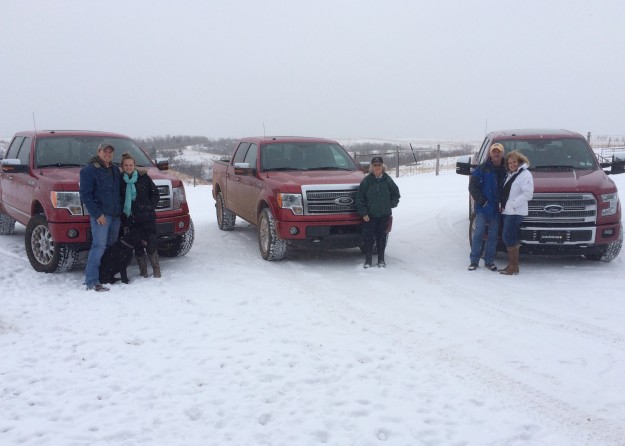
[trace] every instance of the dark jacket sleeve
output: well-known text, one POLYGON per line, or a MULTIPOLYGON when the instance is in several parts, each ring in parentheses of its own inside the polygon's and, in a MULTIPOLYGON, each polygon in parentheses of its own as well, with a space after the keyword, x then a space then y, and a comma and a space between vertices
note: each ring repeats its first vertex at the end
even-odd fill
POLYGON ((80 197, 87 208, 90 215, 98 219, 103 213, 95 198, 96 181, 93 170, 93 166, 87 164, 80 172, 80 197))
POLYGON ((149 182, 149 199, 153 207, 153 209, 156 209, 160 198, 159 190, 151 178, 151 177, 148 176, 149 182))
POLYGON ((368 187, 367 176, 361 182, 357 191, 356 196, 356 203, 357 213, 362 217, 368 215, 368 211, 366 199, 366 195, 368 187))
POLYGON ((400 199, 400 194, 399 189, 395 182, 389 177, 390 181, 390 203, 392 208, 396 208, 398 204, 400 199))
POLYGON ((482 191, 482 183, 483 179, 481 174, 481 170, 477 170, 471 175, 469 185, 469 190, 470 194, 474 200, 478 205, 483 206, 487 203, 487 199, 482 191))

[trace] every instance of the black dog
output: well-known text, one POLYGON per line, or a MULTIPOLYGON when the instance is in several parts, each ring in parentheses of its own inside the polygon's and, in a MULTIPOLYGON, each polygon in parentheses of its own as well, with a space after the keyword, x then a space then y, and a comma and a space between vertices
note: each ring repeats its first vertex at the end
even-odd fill
POLYGON ((99 270, 99 278, 101 284, 113 283, 118 279, 113 276, 119 272, 121 276, 121 281, 126 284, 129 283, 127 272, 127 268, 131 262, 133 257, 134 247, 132 243, 135 237, 130 232, 121 238, 113 245, 106 249, 101 259, 99 270))

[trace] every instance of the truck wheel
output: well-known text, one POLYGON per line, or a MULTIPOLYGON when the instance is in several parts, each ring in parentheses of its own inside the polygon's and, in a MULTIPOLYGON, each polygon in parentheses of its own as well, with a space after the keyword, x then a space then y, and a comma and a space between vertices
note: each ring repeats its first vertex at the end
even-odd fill
POLYGON ((31 219, 26 226, 25 237, 25 249, 29 260, 33 268, 38 272, 51 273, 59 273, 71 270, 74 266, 78 259, 78 251, 66 246, 55 244, 52 238, 45 215, 41 214, 36 214, 31 219))
POLYGON ((9 216, 5 214, 0 213, 0 235, 10 235, 14 233, 14 231, 16 220, 9 216))
POLYGON ((230 210, 226 207, 222 192, 218 192, 216 203, 216 208, 217 220, 219 229, 225 231, 229 231, 233 230, 235 226, 236 214, 230 210))
POLYGON ((265 207, 261 212, 258 225, 259 243, 260 252, 263 259, 271 261, 275 260, 279 260, 283 258, 286 252, 286 241, 279 238, 276 230, 274 218, 270 209, 265 207))
POLYGON ((190 225, 188 230, 183 234, 170 241, 159 243, 158 250, 159 254, 165 257, 177 257, 186 255, 190 250, 194 241, 194 227, 193 222, 190 218, 190 225))
POLYGON ((621 250, 623 242, 623 230, 621 226, 619 239, 609 244, 604 254, 590 254, 584 256, 590 260, 610 262, 617 258, 621 250))

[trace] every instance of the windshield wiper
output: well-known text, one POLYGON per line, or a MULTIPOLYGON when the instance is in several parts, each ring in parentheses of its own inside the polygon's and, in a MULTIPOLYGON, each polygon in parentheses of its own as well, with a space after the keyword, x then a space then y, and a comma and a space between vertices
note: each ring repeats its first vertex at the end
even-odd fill
POLYGON ((563 165, 541 165, 537 166, 530 166, 530 170, 534 169, 535 170, 564 170, 568 171, 577 169, 573 166, 563 165))
POLYGON ((264 172, 275 171, 291 171, 295 170, 296 171, 301 171, 306 169, 297 168, 293 167, 277 167, 275 168, 267 168, 263 169, 264 172))
POLYGON ((324 167, 320 167, 310 168, 306 170, 349 170, 351 169, 334 166, 330 167, 331 166, 328 166, 324 167))
POLYGON ((50 163, 52 164, 38 165, 38 168, 57 167, 80 167, 84 166, 82 164, 70 163, 50 163))

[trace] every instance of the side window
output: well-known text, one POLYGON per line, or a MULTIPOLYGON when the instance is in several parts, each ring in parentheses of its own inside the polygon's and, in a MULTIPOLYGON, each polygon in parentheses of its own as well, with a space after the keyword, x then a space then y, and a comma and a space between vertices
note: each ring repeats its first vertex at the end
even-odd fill
POLYGON ((478 153, 477 159, 477 163, 480 164, 486 161, 489 152, 488 149, 490 147, 491 143, 490 138, 487 137, 483 142, 481 147, 478 153))
POLYGON ((13 159, 17 158, 17 155, 20 147, 24 139, 24 137, 20 136, 16 136, 13 140, 10 145, 5 157, 8 159, 13 159))
POLYGON ((31 139, 30 137, 26 137, 22 143, 18 154, 18 158, 20 161, 22 165, 28 165, 29 163, 30 154, 31 150, 31 139))
POLYGON ((243 162, 244 159, 250 144, 249 142, 243 142, 241 143, 240 143, 237 149, 233 159, 233 164, 235 163, 239 163, 243 162))
POLYGON ((243 162, 248 163, 251 168, 256 168, 257 156, 257 152, 258 152, 256 144, 252 143, 249 148, 243 162))

